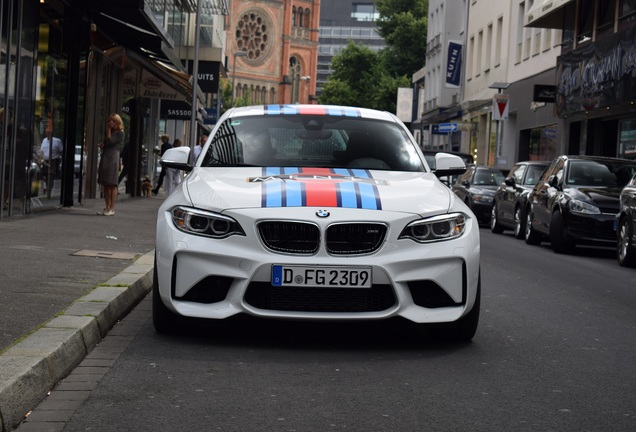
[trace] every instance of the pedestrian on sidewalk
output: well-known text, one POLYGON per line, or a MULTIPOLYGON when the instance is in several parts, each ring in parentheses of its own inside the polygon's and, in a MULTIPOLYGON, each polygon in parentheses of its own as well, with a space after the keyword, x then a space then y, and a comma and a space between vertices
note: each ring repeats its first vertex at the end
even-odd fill
POLYGON ((209 136, 205 135, 201 135, 199 139, 199 141, 195 146, 193 150, 193 161, 195 164, 201 152, 202 148, 205 144, 209 136))
MULTIPOLYGON (((172 147, 170 140, 169 135, 165 134, 160 137, 162 144, 160 150, 160 159, 165 152, 172 147)), ((157 195, 159 190, 162 186, 165 175, 165 168, 162 167, 162 169, 156 186, 152 191, 153 195, 157 195)))
POLYGON ((121 118, 118 114, 114 113, 108 117, 104 141, 99 144, 102 153, 98 170, 98 183, 102 185, 104 190, 105 205, 105 209, 97 214, 112 217, 115 213, 115 203, 117 199, 120 161, 120 151, 124 144, 125 135, 123 122, 121 118))

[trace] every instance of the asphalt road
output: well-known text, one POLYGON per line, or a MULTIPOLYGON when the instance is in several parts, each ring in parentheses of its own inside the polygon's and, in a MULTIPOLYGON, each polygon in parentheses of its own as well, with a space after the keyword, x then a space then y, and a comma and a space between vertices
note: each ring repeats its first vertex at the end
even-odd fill
POLYGON ((140 329, 67 424, 64 431, 98 430, 139 431, 164 430, 279 431, 572 431, 636 431, 636 406, 634 399, 636 376, 636 269, 619 268, 612 251, 587 249, 568 256, 554 254, 547 243, 533 248, 509 235, 494 235, 482 228, 482 317, 477 335, 471 344, 447 343, 427 336, 417 327, 400 322, 337 325, 239 320, 222 325, 197 324, 193 330, 179 336, 159 336, 153 332, 147 299, 135 315, 140 329))

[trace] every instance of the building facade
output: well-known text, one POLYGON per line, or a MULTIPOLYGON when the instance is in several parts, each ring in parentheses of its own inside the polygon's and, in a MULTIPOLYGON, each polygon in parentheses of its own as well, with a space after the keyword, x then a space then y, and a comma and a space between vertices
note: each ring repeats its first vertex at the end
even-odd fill
POLYGON ((467 17, 468 11, 467 0, 429 0, 426 67, 417 76, 422 78, 415 81, 421 95, 418 101, 418 118, 413 124, 414 133, 423 148, 434 150, 460 151, 462 127, 453 132, 439 132, 439 125, 448 123, 457 124, 461 121, 460 105, 463 91, 463 65, 465 52, 467 17))
POLYGON ((377 32, 375 28, 375 22, 379 16, 373 0, 362 1, 358 0, 321 0, 320 17, 320 29, 317 74, 317 96, 319 96, 333 70, 331 66, 332 59, 352 41, 378 51, 386 47, 385 42, 377 32))
POLYGON ((556 114, 564 123, 564 131, 561 141, 565 153, 572 154, 597 155, 636 159, 636 64, 636 2, 629 0, 565 0, 551 1, 537 0, 526 16, 526 27, 533 29, 556 29, 562 33, 562 51, 556 62, 556 79, 552 82, 556 87, 556 114))
POLYGON ((261 104, 270 104, 309 103, 315 96, 318 41, 318 30, 320 14, 320 0, 285 0, 257 2, 249 0, 232 0, 227 25, 227 36, 229 71, 232 76, 234 94, 236 98, 246 97, 248 103, 261 104))
POLYGON ((533 0, 509 0, 498 2, 483 0, 450 1, 430 0, 429 5, 428 51, 425 67, 413 76, 413 84, 420 89, 417 105, 418 114, 412 130, 423 148, 430 150, 458 151, 472 154, 477 163, 507 169, 520 160, 548 160, 565 151, 560 139, 567 134, 564 120, 555 115, 554 80, 557 58, 561 52, 562 34, 560 29, 529 28, 524 26, 527 13, 537 5, 533 0))
MULTIPOLYGON (((190 32, 197 5, 196 1, 154 0, 112 0, 108 2, 93 0, 3 0, 0 7, 0 181, 2 188, 2 217, 29 213, 41 207, 81 205, 85 198, 99 198, 101 190, 97 182, 98 145, 104 135, 105 121, 110 113, 120 113, 124 120, 128 150, 124 166, 128 169, 126 193, 140 195, 140 178, 152 174, 156 159, 152 151, 157 136, 170 120, 188 121, 192 112, 215 105, 217 90, 204 93, 193 82, 186 66, 192 53, 190 32), (43 142, 61 143, 62 149, 46 154, 42 150, 43 142)), ((219 35, 224 34, 223 19, 203 19, 199 33, 202 44, 220 44, 219 35)), ((204 0, 201 5, 208 17, 226 15, 228 10, 224 0, 204 0)), ((216 49, 216 83, 225 69, 219 64, 224 57, 224 49, 216 49)))

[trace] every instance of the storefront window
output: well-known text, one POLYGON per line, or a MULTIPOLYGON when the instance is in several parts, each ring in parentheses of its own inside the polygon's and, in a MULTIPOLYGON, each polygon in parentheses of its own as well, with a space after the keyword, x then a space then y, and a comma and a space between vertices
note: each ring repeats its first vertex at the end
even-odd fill
POLYGON ((33 142, 32 123, 32 97, 34 42, 34 6, 29 2, 11 2, 3 1, 0 7, 0 46, 2 50, 0 57, 0 175, 2 212, 0 217, 24 213, 29 210, 33 193, 30 187, 32 175, 37 175, 32 165, 31 151, 33 142))
POLYGON ((530 137, 529 160, 546 161, 552 160, 556 157, 557 141, 556 124, 554 124, 543 127, 531 129, 530 137))
POLYGON ((623 158, 632 159, 636 159, 636 119, 631 119, 629 120, 624 120, 620 122, 619 149, 619 157, 623 158))
POLYGON ((63 21, 60 12, 43 5, 41 12, 42 21, 39 30, 37 72, 36 81, 37 91, 35 103, 34 140, 34 155, 40 168, 41 182, 38 196, 42 205, 50 205, 58 203, 61 193, 62 171, 75 168, 64 166, 62 162, 66 151, 75 151, 66 147, 68 137, 64 137, 64 128, 66 108, 66 98, 68 74, 68 55, 63 43, 63 21))

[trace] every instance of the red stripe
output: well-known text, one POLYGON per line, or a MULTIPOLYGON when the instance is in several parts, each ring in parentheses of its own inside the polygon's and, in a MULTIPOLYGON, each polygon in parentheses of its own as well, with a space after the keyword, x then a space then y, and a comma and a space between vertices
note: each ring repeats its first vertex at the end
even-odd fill
POLYGON ((327 114, 327 110, 325 108, 312 106, 307 106, 305 107, 299 107, 299 114, 304 115, 325 115, 327 114))
MULTIPOLYGON (((306 196, 306 206, 314 206, 337 207, 337 197, 336 182, 325 180, 308 181, 304 181, 306 196)), ((333 174, 329 168, 310 168, 308 169, 302 168, 302 174, 317 175, 323 175, 325 176, 333 174)))

